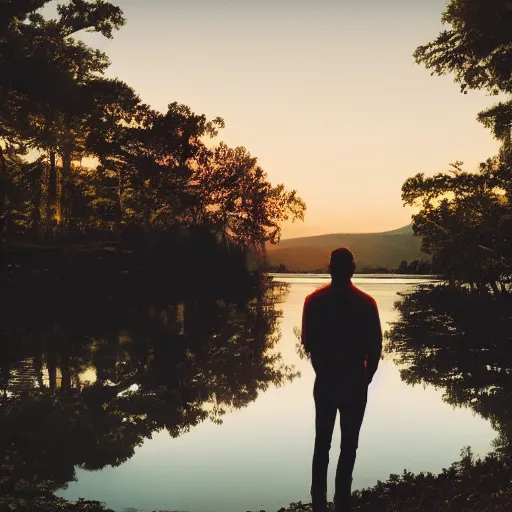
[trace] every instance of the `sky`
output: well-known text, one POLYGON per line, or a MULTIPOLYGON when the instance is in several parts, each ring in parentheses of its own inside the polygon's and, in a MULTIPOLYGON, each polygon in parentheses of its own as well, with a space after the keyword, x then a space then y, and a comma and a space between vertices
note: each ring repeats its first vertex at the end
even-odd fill
POLYGON ((112 62, 107 76, 116 77, 134 87, 144 102, 162 111, 174 100, 210 117, 221 116, 227 123, 219 138, 231 146, 245 146, 259 161, 273 183, 284 183, 288 189, 295 189, 308 205, 305 222, 288 223, 283 229, 283 238, 331 233, 355 233, 388 231, 408 224, 413 212, 400 201, 403 181, 419 172, 430 174, 447 170, 451 161, 464 161, 466 170, 476 170, 478 163, 497 153, 498 145, 487 130, 476 121, 477 113, 493 103, 494 99, 479 91, 463 95, 452 77, 432 77, 426 68, 416 65, 412 56, 416 47, 434 39, 442 28, 441 19, 445 0, 176 0, 110 0, 122 8, 128 22, 111 40, 87 35, 87 42, 106 51, 112 62))

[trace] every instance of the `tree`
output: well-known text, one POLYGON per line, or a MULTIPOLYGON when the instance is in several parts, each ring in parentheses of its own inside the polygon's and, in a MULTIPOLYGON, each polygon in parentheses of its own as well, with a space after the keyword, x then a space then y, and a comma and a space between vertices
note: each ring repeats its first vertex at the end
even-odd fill
MULTIPOLYGON (((116 116, 111 115, 105 123, 105 116, 95 121, 88 140, 89 147, 100 160, 98 171, 103 177, 109 201, 116 212, 118 228, 135 229, 146 232, 170 229, 178 224, 199 225, 203 221, 202 208, 194 186, 194 171, 207 152, 203 139, 215 137, 224 123, 222 119, 207 120, 206 116, 193 113, 189 107, 175 103, 170 104, 165 115, 137 102, 130 92, 119 84, 112 84, 113 90, 121 87, 121 94, 116 89, 113 95, 119 97, 115 110, 116 116)), ((111 112, 113 102, 108 101, 106 110, 111 112)))
MULTIPOLYGON (((191 111, 189 107, 172 102, 165 115, 140 105, 139 115, 132 124, 115 122, 110 125, 110 131, 95 132, 94 151, 100 156, 101 171, 105 177, 110 173, 112 177, 112 187, 118 184, 116 208, 122 223, 131 229, 164 231, 179 227, 190 229, 203 228, 214 233, 227 243, 260 251, 267 241, 278 242, 280 234, 280 223, 288 218, 303 219, 305 206, 295 191, 287 192, 283 185, 271 186, 265 173, 245 148, 232 149, 223 143, 210 149, 205 144, 205 138, 215 138, 225 123, 220 117, 210 120, 191 111)), ((109 203, 114 204, 114 196, 110 195, 109 203)))
MULTIPOLYGON (((473 290, 481 290, 490 287, 496 296, 510 291, 512 268, 511 243, 510 239, 512 206, 512 99, 498 104, 480 113, 478 118, 503 145, 499 156, 481 164, 479 173, 462 172, 462 162, 454 163, 449 173, 441 173, 427 179, 422 173, 407 180, 402 187, 402 197, 405 204, 422 206, 420 212, 413 217, 415 234, 423 235, 423 249, 432 255, 434 271, 441 273, 453 282, 470 285, 473 290)), ((442 31, 435 40, 416 49, 415 59, 437 75, 452 73, 465 94, 470 90, 483 89, 492 95, 512 93, 512 36, 509 29, 512 19, 512 4, 507 0, 451 0, 447 5, 442 18, 443 23, 450 25, 450 29, 442 31)))
MULTIPOLYGON (((483 89, 493 95, 502 93, 508 95, 512 93, 512 35, 510 29, 512 22, 512 7, 509 0, 451 0, 447 5, 442 17, 443 23, 452 26, 449 30, 442 31, 434 41, 417 48, 414 54, 416 62, 424 65, 436 75, 454 74, 455 81, 460 84, 462 92, 466 94, 469 90, 483 89)), ((510 141, 512 114, 512 100, 499 104, 479 114, 478 119, 492 130, 495 137, 504 142, 506 151, 510 151, 510 141)))
POLYGON ((2 8, 6 18, 0 28, 0 154, 2 191, 6 191, 1 216, 4 230, 13 242, 25 235, 50 242, 58 235, 60 245, 86 241, 125 242, 141 254, 147 248, 174 257, 202 248, 220 265, 218 246, 223 248, 226 263, 235 261, 231 256, 264 252, 266 242, 276 243, 280 237, 281 223, 289 219, 304 219, 305 204, 295 191, 287 191, 283 185, 272 186, 263 170, 245 148, 228 148, 223 142, 213 147, 205 141, 217 137, 225 122, 218 117, 211 120, 176 102, 170 104, 166 112, 158 112, 143 103, 132 87, 119 80, 107 79, 104 74, 109 65, 108 56, 76 39, 81 30, 95 31, 109 38, 125 22, 120 9, 105 1, 70 0, 59 7, 57 19, 48 20, 35 10, 47 2, 23 2, 17 5, 10 0, 2 8), (22 166, 28 150, 36 150, 41 156, 36 166, 22 166), (76 164, 84 157, 94 157, 100 164, 88 169, 76 164), (172 245, 184 247, 172 254, 167 251, 172 245), (45 232, 53 235, 44 240, 45 232))
POLYGON ((512 93, 512 35, 510 31, 512 20, 512 6, 508 0, 450 0, 442 16, 442 23, 451 25, 451 29, 442 31, 435 40, 425 45, 418 47, 414 55, 417 62, 423 64, 435 74, 440 75, 454 73, 456 82, 460 83, 462 91, 466 93, 468 89, 484 89, 495 95, 501 92, 512 93))
POLYGON ((419 174, 407 180, 402 187, 402 198, 405 204, 420 207, 420 211, 413 217, 413 228, 416 235, 422 236, 422 250, 432 256, 433 271, 443 275, 452 282, 462 284, 469 284, 473 289, 482 291, 489 286, 496 295, 508 292, 512 279, 512 242, 508 234, 512 232, 512 207, 509 186, 511 171, 507 163, 495 158, 481 165, 479 174, 463 172, 459 162, 454 164, 450 172, 437 174, 429 178, 419 174))
MULTIPOLYGON (((47 2, 16 2, 10 0, 2 4, 0 15, 4 15, 0 37, 0 98, 4 106, 0 115, 0 143, 11 149, 22 141, 25 147, 38 149, 47 153, 49 162, 47 190, 47 218, 64 217, 66 197, 66 185, 69 179, 73 154, 80 146, 82 120, 87 111, 87 103, 84 99, 84 87, 105 71, 109 64, 107 56, 70 37, 81 30, 95 31, 112 38, 112 31, 125 24, 122 11, 108 2, 101 0, 92 1, 74 0, 58 7, 59 19, 48 21, 34 11, 47 2), (60 180, 57 174, 57 155, 62 159, 60 180), (56 202, 60 194, 64 201, 56 202), (34 76, 40 77, 36 82, 34 76)), ((2 149, 0 154, 3 176, 7 172, 2 149)))
POLYGON ((290 218, 303 220, 306 207, 304 202, 295 191, 286 191, 283 184, 272 186, 263 170, 245 148, 241 147, 233 149, 221 142, 198 174, 197 187, 200 193, 211 223, 218 231, 224 240, 243 245, 260 253, 264 252, 265 242, 278 243, 280 238, 280 224, 290 218))

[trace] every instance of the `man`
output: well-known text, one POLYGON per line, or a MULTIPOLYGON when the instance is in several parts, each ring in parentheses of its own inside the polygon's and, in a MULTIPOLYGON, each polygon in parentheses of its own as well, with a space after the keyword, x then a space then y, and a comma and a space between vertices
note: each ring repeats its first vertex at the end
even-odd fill
POLYGON ((377 306, 374 299, 354 286, 351 280, 356 267, 351 251, 345 247, 332 251, 329 268, 332 282, 306 297, 303 310, 302 341, 305 350, 310 356, 316 375, 314 390, 316 417, 315 424, 316 432, 312 472, 312 486, 311 491, 313 512, 325 512, 327 508, 327 472, 329 461, 329 453, 336 416, 339 410, 342 440, 341 451, 337 467, 334 499, 336 512, 344 512, 349 510, 353 472, 360 430, 366 406, 368 385, 376 372, 382 351, 382 334, 377 306))

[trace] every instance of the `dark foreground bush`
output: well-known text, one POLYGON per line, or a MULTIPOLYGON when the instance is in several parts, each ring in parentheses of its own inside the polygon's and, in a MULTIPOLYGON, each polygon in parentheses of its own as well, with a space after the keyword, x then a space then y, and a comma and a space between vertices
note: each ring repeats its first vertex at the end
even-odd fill
MULTIPOLYGON (((512 510, 512 474, 510 460, 495 454, 491 454, 482 460, 474 458, 470 450, 465 448, 460 461, 453 463, 449 469, 444 469, 440 474, 422 473, 415 475, 406 471, 401 475, 393 475, 385 482, 378 482, 375 487, 354 492, 352 505, 354 512, 507 512, 512 510)), ((278 512, 311 512, 311 504, 296 503, 282 509, 278 512)))
POLYGON ((90 512, 114 512, 105 508, 101 503, 94 501, 88 501, 81 499, 74 503, 68 501, 62 498, 53 497, 40 497, 32 499, 23 499, 11 497, 4 497, 0 498, 0 511, 3 512, 90 512))

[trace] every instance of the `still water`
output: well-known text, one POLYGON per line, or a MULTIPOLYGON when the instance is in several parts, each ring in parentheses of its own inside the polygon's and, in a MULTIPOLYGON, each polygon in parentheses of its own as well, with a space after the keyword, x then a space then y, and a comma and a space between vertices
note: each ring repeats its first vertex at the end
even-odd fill
MULTIPOLYGON (((107 466, 98 471, 76 470, 77 480, 56 494, 72 500, 82 497, 102 501, 109 507, 119 511, 130 508, 147 511, 158 510, 175 510, 195 512, 239 512, 264 509, 271 512, 292 502, 307 501, 314 430, 314 412, 312 394, 314 375, 308 361, 299 359, 294 328, 300 326, 302 306, 306 295, 328 281, 326 276, 274 276, 277 282, 288 284, 287 292, 275 307, 283 312, 277 323, 281 334, 278 343, 269 350, 282 355, 282 363, 299 370, 302 375, 277 387, 271 384, 266 390, 261 389, 255 399, 223 416, 220 425, 207 420, 199 423, 177 437, 171 437, 166 429, 145 440, 132 457, 117 467, 107 466)), ((409 386, 401 380, 398 368, 389 355, 382 362, 369 391, 368 406, 360 437, 360 446, 354 474, 354 489, 372 486, 392 473, 429 471, 438 472, 458 459, 462 447, 470 445, 476 455, 486 455, 496 434, 487 422, 467 409, 454 408, 443 401, 443 391, 429 386, 409 386)), ((398 294, 425 280, 419 277, 355 276, 354 283, 377 300, 384 330, 398 317, 393 306, 398 294)), ((337 458, 340 437, 336 430, 330 460, 337 458)), ((334 464, 331 464, 330 483, 334 477, 334 464)))

